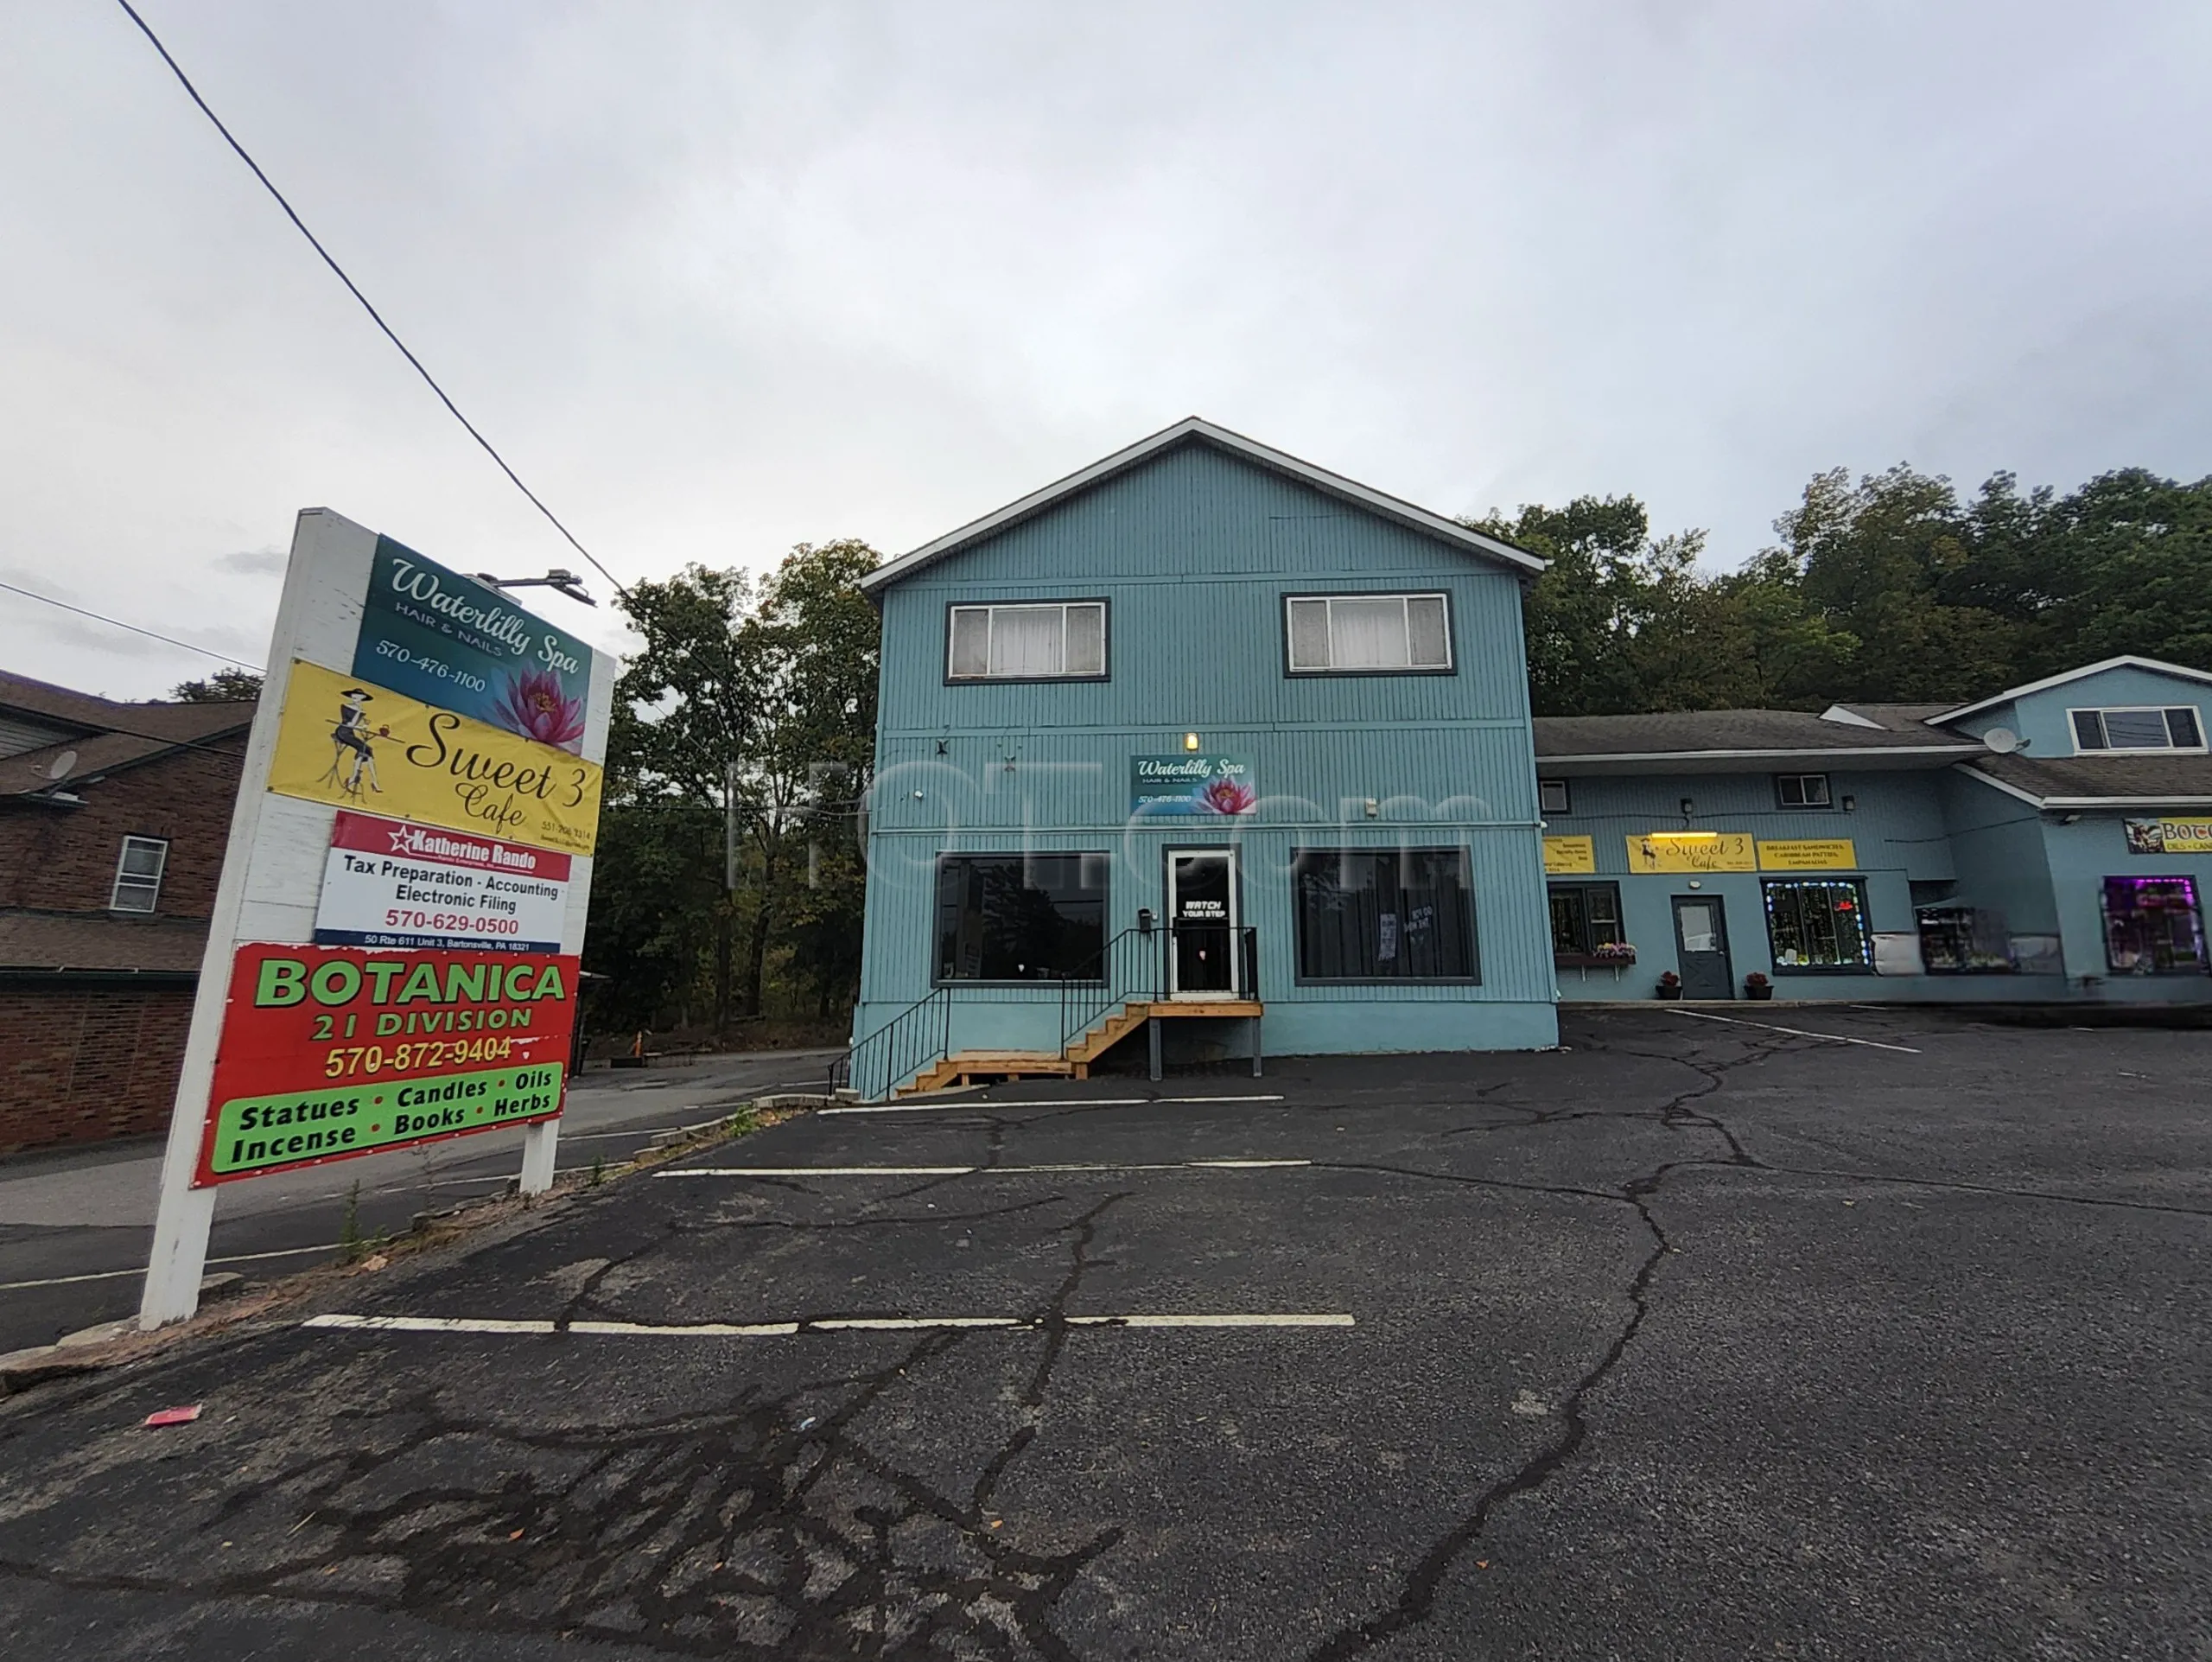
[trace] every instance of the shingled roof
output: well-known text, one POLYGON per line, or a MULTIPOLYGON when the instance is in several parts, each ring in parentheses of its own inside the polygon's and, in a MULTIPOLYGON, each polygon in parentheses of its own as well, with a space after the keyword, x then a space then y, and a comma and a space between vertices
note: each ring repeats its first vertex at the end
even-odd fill
POLYGON ((12 742, 0 743, 0 800, 57 795, 71 786, 183 748, 227 738, 250 727, 256 707, 252 701, 212 703, 117 702, 0 670, 0 728, 12 742))
POLYGON ((1943 706, 1853 706, 1848 712, 1866 718, 1852 722, 1801 711, 1741 710, 1613 716, 1536 717, 1535 723, 1536 755, 1541 762, 1655 761, 1759 761, 1841 758, 1876 752, 1896 762, 1917 755, 1932 764, 1986 753, 1981 744, 1932 729, 1903 711, 1940 709, 1943 706))

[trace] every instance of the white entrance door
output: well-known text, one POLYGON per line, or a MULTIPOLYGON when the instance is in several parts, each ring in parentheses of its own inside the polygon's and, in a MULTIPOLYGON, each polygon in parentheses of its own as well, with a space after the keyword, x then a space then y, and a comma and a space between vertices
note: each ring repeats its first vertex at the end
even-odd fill
POLYGON ((1235 851, 1230 848, 1167 851, 1167 914, 1172 934, 1169 962, 1171 997, 1185 999, 1230 998, 1237 996, 1238 901, 1235 851))

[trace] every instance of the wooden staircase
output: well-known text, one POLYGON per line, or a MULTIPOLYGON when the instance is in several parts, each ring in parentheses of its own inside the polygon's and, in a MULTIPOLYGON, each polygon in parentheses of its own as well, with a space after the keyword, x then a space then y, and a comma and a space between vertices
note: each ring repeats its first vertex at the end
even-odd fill
POLYGON ((1257 1018, 1264 1009, 1258 1000, 1218 999, 1130 1000, 1113 1009, 1058 1053, 984 1050, 963 1051, 945 1056, 923 1070, 893 1095, 902 1097, 969 1085, 983 1080, 1001 1080, 1028 1077, 1070 1077, 1087 1079, 1091 1064, 1109 1048, 1151 1019, 1257 1018))

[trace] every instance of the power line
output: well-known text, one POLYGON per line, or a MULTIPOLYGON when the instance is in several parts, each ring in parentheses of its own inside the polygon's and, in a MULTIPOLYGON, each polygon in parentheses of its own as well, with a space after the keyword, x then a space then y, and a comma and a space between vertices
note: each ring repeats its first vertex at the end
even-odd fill
POLYGON ((169 645, 210 657, 258 674, 266 673, 263 667, 194 644, 179 640, 1 581, 0 589, 41 602, 110 626, 134 633, 169 645))
POLYGON ((117 2, 157 51, 190 98, 258 180, 313 248, 454 417, 525 497, 560 533, 622 596, 628 595, 624 585, 592 554, 524 482, 457 405, 307 226, 294 207, 213 110, 151 28, 127 0, 117 2))

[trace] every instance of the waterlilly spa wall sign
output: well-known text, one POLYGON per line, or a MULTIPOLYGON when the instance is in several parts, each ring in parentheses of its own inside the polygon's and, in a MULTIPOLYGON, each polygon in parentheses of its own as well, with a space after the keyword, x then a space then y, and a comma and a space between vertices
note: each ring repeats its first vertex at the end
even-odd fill
POLYGON ((582 748, 592 660, 590 647, 575 637, 512 606, 499 591, 426 558, 388 538, 378 538, 352 675, 532 740, 577 753, 582 748))
POLYGON ((1253 766, 1245 757, 1180 755, 1136 756, 1131 758, 1131 806, 1133 813, 1143 816, 1235 816, 1252 813, 1258 800, 1253 766))

